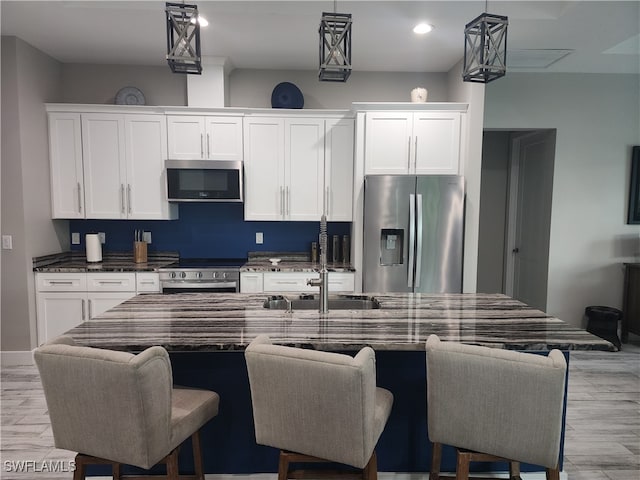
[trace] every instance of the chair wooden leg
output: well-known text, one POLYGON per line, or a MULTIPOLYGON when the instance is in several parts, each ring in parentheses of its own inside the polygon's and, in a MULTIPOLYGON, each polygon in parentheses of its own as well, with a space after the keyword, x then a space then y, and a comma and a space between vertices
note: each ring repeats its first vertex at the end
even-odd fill
POLYGON ((371 456, 367 464, 364 468, 362 472, 362 476, 363 480, 377 480, 377 458, 375 450, 371 456))
POLYGON ((204 480, 203 466, 202 459, 201 447, 199 431, 196 431, 192 436, 192 444, 195 476, 197 480, 204 480))
POLYGON ((546 468, 546 479, 549 480, 559 480, 560 476, 560 473, 558 468, 550 469, 551 468, 546 468))
POLYGON ((75 458, 75 468, 73 476, 73 480, 85 480, 86 476, 86 466, 84 460, 84 456, 77 454, 75 458))
POLYGON ((114 463, 113 462, 112 467, 113 480, 121 480, 121 464, 119 463, 114 463))
POLYGON ((166 458, 167 480, 179 480, 178 455, 178 450, 176 447, 166 458))
POLYGON ((469 467, 471 459, 471 453, 458 450, 457 455, 456 480, 469 480, 469 467))
POLYGON ((431 467, 429 476, 429 480, 439 480, 440 469, 442 453, 442 443, 432 443, 432 454, 431 467))
POLYGON ((287 480, 288 478, 289 462, 289 458, 287 454, 281 450, 280 452, 279 459, 278 476, 278 480, 287 480))
POLYGON ((509 461, 509 476, 510 480, 521 480, 520 473, 520 463, 515 461, 511 461, 510 463, 509 461))

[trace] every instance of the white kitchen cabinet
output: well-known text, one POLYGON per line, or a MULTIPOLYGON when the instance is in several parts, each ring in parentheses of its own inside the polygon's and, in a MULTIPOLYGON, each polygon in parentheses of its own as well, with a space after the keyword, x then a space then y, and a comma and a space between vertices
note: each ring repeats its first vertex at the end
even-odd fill
POLYGON ((52 218, 84 218, 84 186, 82 156, 81 122, 79 113, 59 113, 55 112, 49 114, 49 135, 50 169, 52 213, 52 218))
MULTIPOLYGON (((320 277, 318 272, 263 272, 263 293, 286 293, 290 292, 315 293, 319 293, 319 288, 314 286, 307 285, 307 280, 320 277)), ((354 274, 351 272, 330 272, 328 282, 329 292, 347 292, 352 293, 354 290, 354 274)))
POLYGON ((365 174, 458 174, 459 167, 461 124, 461 113, 452 111, 427 111, 423 112, 385 111, 383 112, 367 112, 365 119, 365 174))
POLYGON ((240 293, 262 293, 264 289, 263 286, 263 272, 240 272, 240 293))
POLYGON ((149 114, 133 115, 103 114, 90 113, 81 115, 85 194, 85 218, 102 219, 171 219, 177 217, 177 207, 168 203, 166 193, 166 184, 164 163, 167 157, 166 146, 166 129, 164 116, 149 114))
POLYGON ((78 272, 80 273, 36 273, 36 303, 38 344, 41 344, 61 334, 85 321, 92 319, 109 309, 136 295, 136 273, 127 272, 91 273, 78 272))
POLYGON ((190 160, 199 159, 243 161, 242 117, 236 116, 203 116, 181 115, 167 115, 168 137, 168 150, 169 158, 173 160, 190 160))
POLYGON ((157 293, 161 291, 159 276, 158 272, 136 272, 136 293, 157 293))
POLYGON ((353 119, 343 119, 339 120, 327 120, 325 134, 325 168, 324 175, 325 197, 325 209, 328 221, 352 221, 353 215, 352 207, 353 193, 354 123, 353 119))
POLYGON ((246 117, 244 127, 245 161, 245 220, 263 220, 318 221, 326 208, 329 212, 328 220, 347 221, 351 220, 351 209, 353 157, 353 120, 293 117, 246 117))

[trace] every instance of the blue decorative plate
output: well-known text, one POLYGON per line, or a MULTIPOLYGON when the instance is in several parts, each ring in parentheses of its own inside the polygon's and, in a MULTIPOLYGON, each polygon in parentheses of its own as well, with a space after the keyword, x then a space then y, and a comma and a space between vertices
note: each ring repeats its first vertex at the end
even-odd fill
POLYGON ((115 97, 115 104, 122 105, 145 105, 145 98, 142 92, 138 88, 134 87, 124 87, 118 91, 115 97))
POLYGON ((295 84, 288 82, 281 82, 273 90, 271 98, 271 103, 273 108, 280 108, 299 109, 303 108, 304 102, 304 98, 299 88, 295 84))

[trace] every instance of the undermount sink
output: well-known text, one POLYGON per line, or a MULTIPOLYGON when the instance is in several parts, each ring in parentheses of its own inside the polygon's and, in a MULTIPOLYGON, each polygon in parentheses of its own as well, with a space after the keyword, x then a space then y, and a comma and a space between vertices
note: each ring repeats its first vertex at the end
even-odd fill
MULTIPOLYGON (((266 309, 287 310, 319 310, 319 299, 318 295, 311 295, 303 294, 297 297, 287 297, 280 295, 269 296, 263 305, 266 309)), ((359 295, 336 295, 334 296, 329 296, 328 310, 359 310, 380 309, 380 302, 374 297, 359 295)))

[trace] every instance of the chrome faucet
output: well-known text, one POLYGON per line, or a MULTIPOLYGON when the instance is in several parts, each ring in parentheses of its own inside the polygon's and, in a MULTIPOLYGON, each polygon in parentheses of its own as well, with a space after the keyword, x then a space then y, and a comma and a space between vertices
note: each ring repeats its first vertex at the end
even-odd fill
POLYGON ((320 290, 319 307, 319 313, 328 313, 328 281, 327 258, 327 226, 326 215, 323 214, 321 218, 320 227, 320 236, 319 240, 320 246, 320 267, 319 278, 309 279, 307 281, 307 285, 312 286, 318 286, 320 290))

